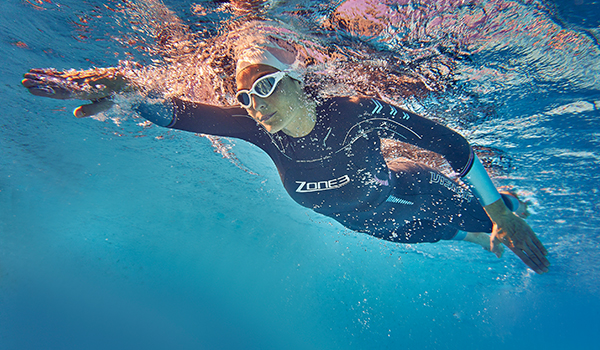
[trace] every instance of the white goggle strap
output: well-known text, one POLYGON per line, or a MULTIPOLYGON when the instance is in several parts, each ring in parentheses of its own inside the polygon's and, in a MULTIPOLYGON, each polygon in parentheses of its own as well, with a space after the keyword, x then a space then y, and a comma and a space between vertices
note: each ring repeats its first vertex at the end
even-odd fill
POLYGON ((478 157, 474 154, 473 163, 470 170, 462 178, 463 181, 468 184, 471 190, 479 200, 482 205, 486 206, 493 203, 502 198, 489 176, 478 157))

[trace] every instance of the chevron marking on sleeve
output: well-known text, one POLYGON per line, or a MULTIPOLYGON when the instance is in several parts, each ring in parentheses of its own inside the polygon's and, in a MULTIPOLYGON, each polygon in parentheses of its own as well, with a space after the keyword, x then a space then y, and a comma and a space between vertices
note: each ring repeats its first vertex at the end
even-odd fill
POLYGON ((383 106, 376 100, 372 100, 375 104, 376 105, 374 109, 371 114, 375 114, 380 112, 383 108, 383 106))

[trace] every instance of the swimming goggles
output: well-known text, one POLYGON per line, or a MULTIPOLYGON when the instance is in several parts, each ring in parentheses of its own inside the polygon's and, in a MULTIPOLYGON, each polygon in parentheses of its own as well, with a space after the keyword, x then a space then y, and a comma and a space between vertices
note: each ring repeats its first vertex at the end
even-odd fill
POLYGON ((278 72, 272 73, 261 77, 254 82, 250 90, 243 89, 237 92, 236 97, 238 101, 242 107, 247 108, 251 107, 252 103, 250 94, 254 94, 262 98, 267 98, 273 93, 281 79, 286 76, 287 73, 282 71, 278 72))

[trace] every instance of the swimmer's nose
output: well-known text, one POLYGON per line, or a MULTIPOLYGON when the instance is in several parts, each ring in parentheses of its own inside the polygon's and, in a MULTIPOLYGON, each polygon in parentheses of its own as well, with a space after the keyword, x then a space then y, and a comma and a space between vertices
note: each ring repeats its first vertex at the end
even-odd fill
POLYGON ((252 107, 256 110, 260 110, 265 108, 266 107, 266 103, 265 102, 262 98, 253 94, 251 95, 252 103, 252 107))

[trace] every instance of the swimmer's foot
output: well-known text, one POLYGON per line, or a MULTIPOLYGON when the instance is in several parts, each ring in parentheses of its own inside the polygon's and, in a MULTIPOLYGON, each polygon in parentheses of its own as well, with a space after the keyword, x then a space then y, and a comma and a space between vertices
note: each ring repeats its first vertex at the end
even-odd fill
POLYGON ((491 245, 491 239, 490 235, 486 233, 476 232, 468 232, 466 236, 463 240, 477 244, 481 246, 486 250, 491 252, 497 256, 498 258, 502 257, 504 252, 504 248, 503 244, 499 241, 495 242, 493 251, 491 245))
POLYGON ((515 193, 507 191, 505 191, 499 192, 504 196, 510 197, 511 202, 513 202, 514 204, 518 203, 516 210, 513 211, 513 213, 521 218, 525 219, 531 215, 528 211, 528 202, 524 202, 520 200, 518 196, 515 193))

